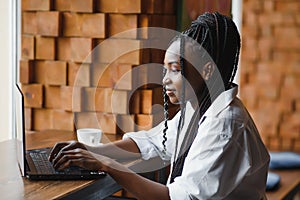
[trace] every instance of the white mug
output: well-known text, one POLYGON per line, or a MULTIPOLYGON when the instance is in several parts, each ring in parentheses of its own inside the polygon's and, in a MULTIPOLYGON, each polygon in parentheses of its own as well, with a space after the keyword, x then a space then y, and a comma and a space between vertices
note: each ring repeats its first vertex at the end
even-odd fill
POLYGON ((89 128, 82 128, 77 130, 77 137, 78 141, 82 143, 87 145, 94 146, 100 144, 101 139, 102 135, 102 131, 101 129, 89 128))

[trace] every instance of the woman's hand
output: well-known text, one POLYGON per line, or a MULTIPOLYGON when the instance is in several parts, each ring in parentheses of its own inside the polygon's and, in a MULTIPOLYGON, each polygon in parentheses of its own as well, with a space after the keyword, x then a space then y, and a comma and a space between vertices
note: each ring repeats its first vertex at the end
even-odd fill
POLYGON ((76 149, 60 151, 58 155, 53 159, 53 165, 55 169, 60 170, 73 166, 77 166, 90 170, 98 171, 96 170, 104 171, 104 166, 102 162, 105 160, 109 160, 108 159, 107 157, 95 154, 85 149, 80 148, 76 148, 76 149))
POLYGON ((66 142, 62 142, 58 143, 55 145, 50 153, 49 160, 53 164, 54 168, 58 170, 62 170, 68 167, 73 166, 78 166, 86 169, 93 170, 100 170, 104 167, 103 166, 100 160, 102 160, 107 157, 97 155, 87 150, 87 146, 79 142, 75 141, 70 141, 66 142))
POLYGON ((54 159, 59 156, 59 155, 62 151, 66 151, 76 149, 76 148, 87 149, 85 145, 79 142, 75 141, 65 141, 67 142, 62 142, 56 143, 54 147, 52 149, 49 156, 49 161, 52 162, 53 162, 54 159))

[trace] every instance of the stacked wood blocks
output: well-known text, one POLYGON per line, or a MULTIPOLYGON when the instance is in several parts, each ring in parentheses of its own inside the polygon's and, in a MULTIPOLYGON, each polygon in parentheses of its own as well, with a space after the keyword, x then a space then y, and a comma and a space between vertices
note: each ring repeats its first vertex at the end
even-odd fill
POLYGON ((268 148, 273 151, 300 151, 300 94, 299 90, 300 80, 300 36, 299 32, 300 28, 300 1, 270 0, 245 0, 243 3, 243 25, 242 29, 243 35, 242 39, 241 68, 241 96, 249 109, 268 148))
POLYGON ((174 0, 22 0, 22 27, 20 73, 20 80, 25 98, 26 129, 35 131, 53 129, 73 131, 77 128, 90 127, 102 128, 104 132, 114 134, 150 128, 162 118, 163 112, 155 110, 155 104, 162 104, 162 91, 160 85, 144 85, 136 89, 134 85, 143 79, 147 78, 150 72, 145 71, 138 73, 133 73, 133 69, 140 65, 155 62, 163 63, 163 54, 151 49, 141 49, 143 41, 148 38, 147 31, 140 33, 131 31, 118 37, 121 32, 136 28, 152 26, 175 29, 174 0), (96 59, 91 55, 91 51, 111 36, 115 36, 109 43, 110 48, 101 51, 96 59), (138 50, 118 56, 123 47, 129 46, 138 50), (112 56, 118 57, 111 63, 112 56))

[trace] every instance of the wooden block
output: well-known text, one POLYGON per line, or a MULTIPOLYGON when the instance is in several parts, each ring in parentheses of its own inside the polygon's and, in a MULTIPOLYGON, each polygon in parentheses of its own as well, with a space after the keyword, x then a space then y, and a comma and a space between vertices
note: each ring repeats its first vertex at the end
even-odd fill
POLYGON ((75 130, 74 121, 74 114, 72 112, 68 112, 61 110, 53 110, 53 114, 52 112, 53 118, 52 117, 53 123, 53 129, 58 130, 70 131, 74 131, 75 130))
POLYGON ((113 87, 114 88, 120 90, 132 90, 134 86, 135 81, 134 77, 133 66, 129 64, 114 64, 111 69, 110 71, 113 87))
POLYGON ((51 9, 52 5, 52 0, 22 0, 22 10, 31 11, 47 11, 51 9))
POLYGON ((56 46, 55 38, 51 37, 36 37, 35 43, 36 59, 49 60, 55 60, 55 56, 56 46))
POLYGON ((96 13, 92 14, 82 14, 80 20, 82 21, 79 23, 81 28, 81 35, 84 37, 101 38, 105 38, 106 34, 105 36, 106 29, 105 31, 105 24, 106 18, 105 14, 101 13, 96 13))
POLYGON ((129 112, 129 95, 128 91, 118 90, 113 90, 111 98, 108 102, 105 103, 109 106, 107 107, 111 107, 111 112, 115 114, 128 114, 129 112))
POLYGON ((150 89, 146 90, 142 90, 140 91, 141 99, 141 113, 144 114, 151 114, 159 112, 163 112, 163 97, 162 88, 160 87, 158 88, 150 89))
POLYGON ((95 87, 113 87, 113 86, 110 74, 111 74, 111 70, 110 69, 109 64, 108 64, 93 62, 91 72, 91 85, 95 87))
POLYGON ((102 129, 104 133, 113 134, 117 134, 117 128, 116 119, 116 115, 107 113, 97 113, 97 119, 99 123, 100 129, 102 129))
POLYGON ((22 85, 22 90, 24 97, 24 105, 25 107, 36 108, 41 108, 43 105, 43 85, 39 84, 29 84, 27 85, 22 85))
POLYGON ((95 105, 96 111, 104 112, 108 113, 112 113, 112 103, 111 105, 112 99, 112 94, 113 90, 110 88, 104 88, 100 89, 97 88, 95 95, 95 105), (102 108, 103 106, 103 110, 102 108))
POLYGON ((22 59, 29 59, 33 60, 35 56, 34 45, 35 47, 34 43, 35 44, 34 36, 26 35, 22 35, 21 48, 21 55, 22 59))
POLYGON ((71 60, 71 38, 66 38, 61 37, 57 38, 57 59, 60 60, 66 61, 71 60))
POLYGON ((277 137, 271 137, 269 141, 269 146, 268 148, 272 151, 280 151, 281 149, 281 140, 282 138, 275 136, 277 137))
POLYGON ((246 84, 248 85, 244 85, 242 91, 244 92, 241 92, 241 98, 246 106, 247 108, 251 108, 255 109, 257 106, 258 99, 256 90, 256 86, 251 84, 246 84))
POLYGON ((56 11, 48 11, 46 12, 38 12, 36 13, 37 21, 37 32, 39 35, 48 36, 59 36, 60 32, 60 12, 56 11))
POLYGON ((45 74, 47 69, 46 61, 35 61, 34 64, 34 82, 36 83, 45 84, 46 82, 45 74))
POLYGON ((68 11, 80 13, 92 13, 94 10, 94 1, 92 0, 55 0, 55 2, 54 6, 55 10, 60 11, 68 11))
POLYGON ((83 95, 82 88, 80 87, 66 86, 62 86, 61 89, 61 107, 63 110, 76 112, 80 112, 82 111, 82 107, 83 95))
POLYGON ((107 13, 141 13, 141 7, 142 1, 140 0, 100 0, 96 0, 96 11, 107 13))
POLYGON ((75 124, 77 129, 82 128, 98 128, 102 129, 104 133, 115 134, 117 133, 116 118, 116 116, 111 114, 100 113, 92 112, 80 112, 75 114, 76 118, 76 124, 75 124))
POLYGON ((59 11, 70 11, 71 9, 71 1, 73 0, 54 0, 54 10, 59 11))
POLYGON ((111 113, 111 107, 112 89, 110 88, 84 88, 84 106, 83 104, 84 110, 91 111, 103 112, 107 112, 111 113))
POLYGON ((75 113, 75 125, 76 129, 85 128, 100 128, 97 117, 96 112, 77 112, 79 113, 75 113))
POLYGON ((66 85, 67 79, 67 66, 66 62, 62 61, 46 61, 46 65, 47 67, 45 75, 46 84, 53 85, 66 85))
POLYGON ((143 46, 142 41, 138 40, 126 39, 107 39, 103 42, 94 51, 94 55, 97 62, 104 63, 113 63, 111 62, 124 63, 128 64, 137 65, 143 63, 148 63, 149 59, 148 54, 147 56, 147 51, 143 51, 143 46))
POLYGON ((136 120, 136 131, 144 130, 148 130, 155 126, 159 123, 163 121, 163 113, 158 113, 156 114, 149 115, 143 114, 137 114, 135 118, 136 120))
POLYGON ((143 3, 142 6, 142 13, 146 13, 153 14, 162 13, 163 5, 163 1, 165 0, 143 0, 142 3, 143 3))
POLYGON ((22 33, 27 34, 37 34, 37 27, 36 12, 22 12, 22 33))
POLYGON ((34 72, 33 70, 34 66, 34 62, 29 60, 20 60, 20 68, 19 79, 20 83, 29 84, 27 83, 32 83, 34 79, 33 76, 34 76, 33 72, 34 72))
POLYGON ((127 132, 133 132, 135 129, 135 120, 134 115, 117 115, 117 133, 122 134, 123 134, 127 132))
POLYGON ((299 152, 300 150, 300 139, 299 138, 295 140, 294 143, 294 147, 293 151, 295 152, 299 152))
POLYGON ((76 12, 93 13, 94 9, 94 0, 74 0, 70 1, 70 3, 71 11, 76 12))
POLYGON ((285 116, 285 118, 279 126, 280 128, 279 132, 282 137, 287 139, 291 139, 299 137, 300 133, 300 123, 299 121, 300 113, 292 113, 294 114, 289 114, 285 116))
POLYGON ((44 130, 48 130, 53 129, 53 122, 52 118, 53 118, 52 114, 53 110, 49 109, 33 109, 33 130, 40 131, 44 130))
POLYGON ((44 98, 45 96, 45 100, 44 104, 45 108, 60 109, 61 107, 61 90, 59 86, 45 86, 45 93, 44 98))
POLYGON ((80 36, 81 30, 79 23, 80 20, 78 19, 79 17, 79 15, 75 13, 65 12, 62 14, 63 28, 63 35, 68 37, 69 36, 80 36))
POLYGON ((71 61, 83 63, 91 63, 91 57, 90 53, 91 53, 93 47, 91 38, 70 38, 71 55, 71 61))
POLYGON ((50 85, 66 85, 67 79, 67 66, 66 62, 62 61, 36 61, 35 64, 35 81, 39 83, 50 85))
POLYGON ((282 151, 292 151, 294 146, 294 142, 293 139, 285 138, 283 138, 281 142, 281 147, 282 151))
POLYGON ((64 14, 63 12, 63 35, 69 37, 84 37, 101 38, 105 38, 105 16, 103 13, 91 14, 82 14, 65 12, 64 14))
MULTIPOLYGON (((139 27, 144 29, 139 30, 138 34, 138 38, 141 39, 148 39, 152 38, 159 39, 155 42, 159 42, 158 45, 162 46, 162 41, 167 46, 170 39, 170 32, 168 31, 153 31, 153 29, 148 29, 148 27, 152 27, 165 28, 169 29, 176 30, 176 16, 174 15, 153 14, 141 14, 143 15, 139 15, 139 27), (162 40, 162 38, 166 38, 166 40, 162 40)), ((154 41, 151 41, 151 43, 155 44, 154 41)))
MULTIPOLYGON (((95 96, 96 88, 88 87, 90 88, 83 88, 83 110, 85 111, 89 111, 93 112, 97 111, 95 109, 95 96)), ((102 103, 99 104, 102 105, 102 103)))
POLYGON ((148 27, 151 27, 150 17, 148 15, 142 14, 140 16, 139 14, 138 21, 138 27, 141 28, 143 28, 138 31, 138 38, 141 39, 146 39, 150 38, 149 35, 148 27))
POLYGON ((25 130, 31 130, 32 128, 32 109, 30 108, 26 108, 24 109, 25 123, 25 130))
POLYGON ((129 98, 130 98, 129 101, 130 102, 129 105, 129 110, 131 114, 140 114, 140 106, 141 102, 140 97, 141 99, 140 95, 141 97, 140 92, 140 90, 136 90, 134 91, 130 91, 129 98))
POLYGON ((138 28, 138 15, 130 14, 109 14, 109 23, 107 27, 108 28, 109 36, 112 37, 112 36, 116 38, 133 38, 133 39, 137 38, 137 31, 135 30, 130 30, 138 28))
POLYGON ((71 62, 69 62, 68 65, 68 75, 67 73, 68 79, 68 85, 72 86, 76 86, 89 87, 90 85, 90 65, 88 64, 82 63, 82 64, 71 62))
POLYGON ((109 87, 122 90, 130 90, 133 88, 134 82, 132 71, 133 66, 129 64, 122 64, 114 63, 110 64, 98 63, 93 62, 92 73, 92 86, 99 87, 109 87))

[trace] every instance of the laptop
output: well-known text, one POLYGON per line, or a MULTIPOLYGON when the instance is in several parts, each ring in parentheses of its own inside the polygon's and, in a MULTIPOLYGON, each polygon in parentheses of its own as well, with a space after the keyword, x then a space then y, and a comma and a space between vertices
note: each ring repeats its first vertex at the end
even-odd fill
POLYGON ((17 157, 22 176, 26 177, 32 180, 84 180, 97 179, 105 176, 107 174, 105 172, 97 171, 92 171, 88 170, 78 167, 71 167, 66 169, 62 171, 58 171, 53 168, 52 163, 47 159, 52 148, 46 148, 30 150, 26 150, 25 135, 25 131, 24 104, 24 97, 18 85, 16 85, 15 90, 15 121, 16 125, 17 153, 17 157))

